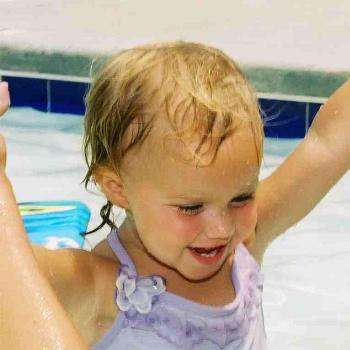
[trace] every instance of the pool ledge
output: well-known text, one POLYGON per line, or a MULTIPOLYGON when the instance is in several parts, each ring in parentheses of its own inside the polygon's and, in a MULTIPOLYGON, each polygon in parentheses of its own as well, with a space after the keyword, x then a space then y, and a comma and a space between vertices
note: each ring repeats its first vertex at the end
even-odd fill
MULTIPOLYGON (((350 76, 350 72, 338 71, 316 71, 290 67, 288 68, 281 67, 251 66, 242 64, 242 67, 253 84, 259 93, 288 95, 318 97, 327 97, 350 76)), ((66 80, 87 81, 93 71, 103 62, 109 57, 106 56, 80 53, 48 52, 36 50, 12 48, 5 46, 0 46, 0 70, 6 71, 26 73, 30 75, 38 73, 56 76, 61 76, 61 80, 65 80, 64 76, 68 76, 66 80)))

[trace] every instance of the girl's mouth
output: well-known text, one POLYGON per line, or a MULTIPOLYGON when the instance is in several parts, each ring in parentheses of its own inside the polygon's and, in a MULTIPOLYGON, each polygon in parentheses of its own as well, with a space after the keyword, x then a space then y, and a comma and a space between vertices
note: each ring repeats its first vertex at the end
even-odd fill
POLYGON ((226 249, 227 245, 228 244, 220 246, 219 246, 211 248, 198 248, 190 247, 188 248, 190 253, 196 260, 202 264, 206 265, 210 265, 215 263, 219 261, 223 255, 226 249))

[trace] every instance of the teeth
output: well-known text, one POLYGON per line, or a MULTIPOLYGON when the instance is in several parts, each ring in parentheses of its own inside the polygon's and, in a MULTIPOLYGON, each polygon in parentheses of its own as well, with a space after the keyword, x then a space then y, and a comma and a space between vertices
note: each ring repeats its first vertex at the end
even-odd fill
POLYGON ((207 254, 205 253, 200 253, 199 255, 206 257, 212 257, 216 255, 218 251, 219 250, 215 250, 207 254))

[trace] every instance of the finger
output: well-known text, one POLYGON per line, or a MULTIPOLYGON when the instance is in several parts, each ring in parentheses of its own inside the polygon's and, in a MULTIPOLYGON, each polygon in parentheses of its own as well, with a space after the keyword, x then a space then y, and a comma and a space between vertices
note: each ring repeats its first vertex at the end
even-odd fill
POLYGON ((0 133, 0 171, 3 171, 5 169, 6 165, 6 146, 5 139, 0 133))
POLYGON ((10 104, 10 99, 8 87, 8 83, 6 82, 0 82, 0 116, 4 114, 8 109, 10 104))

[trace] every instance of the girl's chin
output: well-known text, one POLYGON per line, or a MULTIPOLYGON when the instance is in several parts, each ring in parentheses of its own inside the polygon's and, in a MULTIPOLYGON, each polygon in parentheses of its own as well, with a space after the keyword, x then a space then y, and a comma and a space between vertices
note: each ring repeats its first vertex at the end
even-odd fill
POLYGON ((227 254, 229 247, 225 246, 214 255, 208 256, 202 255, 192 251, 188 250, 187 254, 187 259, 189 258, 191 260, 191 264, 188 264, 193 268, 189 271, 186 267, 183 271, 179 271, 181 275, 190 281, 195 282, 199 282, 207 280, 215 276, 221 270, 230 255, 231 254, 227 254))
POLYGON ((181 271, 177 270, 178 273, 184 278, 190 282, 203 282, 210 279, 220 272, 224 264, 224 262, 220 265, 215 267, 205 269, 206 271, 200 270, 202 271, 181 271))

